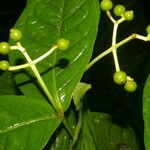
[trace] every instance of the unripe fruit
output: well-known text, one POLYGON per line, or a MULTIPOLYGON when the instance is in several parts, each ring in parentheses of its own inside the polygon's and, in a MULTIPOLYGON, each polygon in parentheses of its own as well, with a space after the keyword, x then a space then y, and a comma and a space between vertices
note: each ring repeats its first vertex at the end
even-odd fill
POLYGON ((1 42, 0 45, 0 54, 6 55, 6 53, 7 55, 10 49, 10 47, 8 43, 6 42, 1 42))
POLYGON ((129 79, 129 82, 128 80, 124 86, 125 90, 129 92, 134 92, 137 88, 137 83, 136 82, 131 80, 131 82, 129 79))
POLYGON ((114 14, 117 16, 121 16, 125 11, 126 10, 124 6, 120 4, 119 4, 115 6, 114 9, 114 14))
POLYGON ((113 76, 113 79, 115 83, 121 85, 125 83, 127 79, 127 75, 126 74, 124 71, 117 71, 119 72, 115 72, 113 76))
POLYGON ((8 69, 9 67, 9 62, 5 60, 1 60, 3 61, 0 61, 0 69, 4 71, 8 69))
POLYGON ((150 34, 150 25, 148 25, 146 29, 147 34, 150 34))
POLYGON ((10 38, 14 41, 20 41, 20 40, 22 37, 22 32, 20 30, 16 29, 11 29, 10 32, 10 38))
POLYGON ((125 20, 129 21, 133 20, 134 16, 134 12, 132 10, 130 11, 125 11, 123 15, 125 19, 125 20))
POLYGON ((62 38, 57 41, 57 45, 60 50, 64 50, 68 49, 69 45, 69 40, 67 40, 63 38, 62 38))
POLYGON ((112 9, 113 5, 113 4, 111 0, 102 0, 100 4, 102 10, 104 11, 108 11, 108 10, 112 9))

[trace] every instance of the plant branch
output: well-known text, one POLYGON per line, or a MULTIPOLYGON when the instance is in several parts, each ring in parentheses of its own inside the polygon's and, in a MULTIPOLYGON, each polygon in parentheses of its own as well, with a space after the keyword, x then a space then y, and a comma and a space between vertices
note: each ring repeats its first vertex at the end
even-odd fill
MULTIPOLYGON (((41 56, 34 60, 32 60, 32 63, 35 64, 39 63, 41 61, 47 57, 53 52, 55 52, 53 51, 57 49, 57 45, 56 45, 51 48, 51 49, 41 56)), ((10 71, 17 70, 25 68, 30 67, 30 65, 31 64, 27 63, 25 64, 24 64, 16 66, 10 66, 9 69, 10 71)), ((17 49, 19 47, 15 46, 11 46, 11 50, 17 49)))
POLYGON ((106 13, 109 19, 114 23, 117 21, 112 17, 112 16, 110 12, 111 11, 106 11, 106 13))
POLYGON ((43 90, 49 99, 52 105, 55 109, 58 113, 59 111, 59 109, 55 101, 51 95, 48 89, 40 75, 35 65, 30 57, 26 51, 22 46, 20 42, 17 42, 18 50, 20 50, 22 54, 23 54, 30 66, 33 72, 41 86, 43 90))
POLYGON ((117 48, 115 47, 116 43, 117 31, 119 23, 118 25, 118 23, 114 23, 113 33, 112 40, 112 44, 113 50, 112 50, 114 61, 115 66, 116 70, 116 71, 120 71, 120 68, 117 54, 117 48))
POLYGON ((145 41, 145 42, 150 41, 150 37, 148 36, 144 36, 134 33, 132 34, 128 37, 118 43, 117 44, 111 47, 106 50, 95 58, 88 64, 87 65, 85 69, 86 72, 88 69, 89 69, 97 62, 102 58, 112 52, 112 51, 114 47, 115 46, 115 48, 118 48, 123 45, 134 39, 137 39, 145 41))

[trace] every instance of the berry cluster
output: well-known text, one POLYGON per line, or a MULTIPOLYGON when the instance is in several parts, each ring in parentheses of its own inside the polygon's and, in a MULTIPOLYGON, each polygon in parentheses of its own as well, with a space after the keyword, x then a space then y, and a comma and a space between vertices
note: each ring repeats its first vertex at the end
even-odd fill
MULTIPOLYGON (((113 2, 110 0, 102 0, 100 4, 101 9, 104 11, 106 11, 107 15, 113 23, 114 25, 114 27, 112 39, 112 48, 113 46, 112 51, 114 60, 116 71, 113 76, 113 79, 115 83, 120 85, 124 85, 124 89, 129 92, 133 92, 137 89, 137 85, 135 81, 133 79, 126 75, 127 74, 123 71, 120 71, 120 68, 118 60, 116 43, 117 31, 118 25, 122 22, 126 20, 129 21, 133 20, 134 16, 134 14, 133 10, 126 10, 125 6, 121 4, 117 4, 116 6, 113 6, 113 2), (120 19, 116 20, 112 17, 111 12, 112 9, 112 13, 117 17, 120 17, 120 19)), ((150 24, 148 27, 147 25, 146 31, 148 35, 147 37, 144 37, 137 34, 137 37, 140 37, 138 38, 146 41, 150 40, 150 24)))
MULTIPOLYGON (((22 49, 24 49, 21 44, 20 41, 22 37, 23 36, 21 31, 17 29, 13 29, 15 28, 11 29, 10 30, 10 36, 9 34, 10 39, 16 42, 16 45, 15 46, 11 46, 6 42, 1 42, 0 45, 0 54, 5 55, 7 55, 8 54, 10 50, 14 49, 18 50, 22 53, 23 53, 23 55, 28 55, 25 51, 23 52, 22 49), (25 52, 27 54, 24 54, 25 52)), ((62 38, 57 41, 56 45, 55 45, 47 52, 35 60, 33 60, 33 63, 36 63, 42 60, 49 55, 56 49, 58 48, 59 50, 64 51, 68 49, 69 45, 70 42, 64 38, 62 38)), ((28 61, 28 63, 23 65, 10 67, 9 64, 9 62, 5 60, 1 60, 3 61, 0 61, 0 69, 4 71, 9 69, 10 70, 14 70, 23 68, 28 67, 30 67, 30 63, 28 61)))
POLYGON ((124 71, 117 71, 119 72, 115 72, 113 76, 113 79, 115 83, 120 85, 124 85, 124 89, 129 92, 134 92, 137 88, 137 84, 132 78, 128 77, 124 71))
MULTIPOLYGON (((10 32, 10 39, 12 39, 14 41, 18 41, 22 38, 22 34, 20 30, 16 29, 11 29, 10 32)), ((10 45, 6 42, 1 42, 0 45, 0 54, 5 55, 7 55, 9 53, 10 49, 10 45)), ((9 62, 6 60, 1 60, 0 63, 0 69, 4 71, 8 69, 9 67, 9 62)))
MULTIPOLYGON (((128 21, 130 21, 134 18, 134 14, 133 10, 126 10, 125 6, 121 5, 123 4, 119 4, 115 6, 113 10, 114 15, 121 17, 128 21)), ((110 11, 113 7, 113 2, 110 0, 102 0, 100 4, 102 10, 105 11, 110 11)))

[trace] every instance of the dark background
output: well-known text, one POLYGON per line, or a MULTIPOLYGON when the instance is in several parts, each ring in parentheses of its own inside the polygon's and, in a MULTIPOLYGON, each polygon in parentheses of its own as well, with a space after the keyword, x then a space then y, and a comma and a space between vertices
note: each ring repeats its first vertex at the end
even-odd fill
MULTIPOLYGON (((135 130, 142 143, 143 143, 143 128, 142 105, 142 98, 143 90, 145 82, 150 70, 150 42, 145 43, 145 42, 137 40, 134 40, 121 47, 118 51, 119 60, 122 71, 123 69, 127 74, 135 79, 138 85, 138 90, 134 93, 128 93, 121 87, 114 84, 112 80, 113 73, 115 72, 115 69, 112 56, 111 54, 107 56, 97 63, 89 70, 84 74, 82 81, 92 84, 92 90, 89 91, 87 95, 88 103, 89 106, 92 111, 97 111, 106 112, 112 115, 116 122, 122 125, 131 125, 135 130)), ((120 3, 125 5, 129 9, 133 9, 135 12, 135 18, 133 21, 124 23, 119 27, 118 34, 118 41, 122 40, 134 32, 139 34, 146 35, 146 31, 145 30, 147 25, 150 24, 150 1, 146 0, 130 0, 126 1, 122 0, 114 0, 116 3, 120 3)), ((1 0, 0 11, 0 41, 8 41, 9 29, 13 27, 17 19, 25 7, 27 1, 23 0, 5 0, 2 2, 1 0)), ((95 47, 92 58, 96 57, 99 54, 109 47, 111 42, 112 24, 106 16, 104 12, 101 12, 101 17, 99 27, 99 31, 95 45, 95 47)))

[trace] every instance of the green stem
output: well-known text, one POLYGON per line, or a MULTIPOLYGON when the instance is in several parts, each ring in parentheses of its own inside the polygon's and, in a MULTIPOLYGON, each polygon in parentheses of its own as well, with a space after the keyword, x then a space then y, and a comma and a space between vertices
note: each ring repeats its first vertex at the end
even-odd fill
POLYGON ((65 117, 64 116, 63 123, 64 125, 71 138, 72 140, 73 138, 73 132, 68 123, 65 117))
POLYGON ((113 33, 112 40, 112 44, 113 50, 112 50, 114 61, 115 66, 116 70, 116 71, 120 71, 120 68, 117 54, 117 50, 115 46, 116 44, 117 31, 119 23, 118 25, 118 23, 114 23, 113 33))
POLYGON ((74 146, 78 139, 81 127, 82 123, 82 110, 80 110, 79 113, 79 117, 78 122, 75 129, 73 139, 74 140, 70 143, 69 150, 72 150, 74 146))
MULTIPOLYGON (((57 49, 57 46, 53 46, 51 49, 41 56, 34 60, 32 60, 33 64, 36 64, 41 61, 47 57, 53 52, 55 52, 53 51, 57 49)), ((17 70, 25 68, 30 67, 30 65, 31 64, 27 63, 25 64, 24 64, 16 66, 10 66, 9 69, 10 71, 17 70)), ((11 46, 11 50, 17 49, 19 47, 15 46, 11 46)))
MULTIPOLYGON (((26 59, 33 72, 41 86, 43 90, 49 99, 51 103, 54 108, 58 113, 59 116, 57 116, 62 118, 63 117, 63 113, 65 113, 61 111, 63 110, 61 105, 61 108, 59 104, 59 107, 56 102, 54 100, 49 91, 42 78, 37 69, 35 65, 35 61, 36 62, 38 62, 44 59, 45 58, 57 48, 57 46, 55 46, 50 50, 46 53, 34 61, 32 61, 32 60, 26 51, 22 46, 20 42, 18 42, 17 45, 17 49, 20 50, 26 59)), ((72 139, 73 137, 73 132, 68 124, 68 123, 65 117, 64 116, 63 123, 65 127, 69 133, 71 137, 72 139)), ((15 46, 14 48, 16 48, 15 46)))
POLYGON ((22 46, 20 42, 17 43, 18 48, 22 53, 26 59, 28 63, 29 63, 32 70, 37 79, 41 86, 43 90, 49 99, 52 105, 58 113, 59 111, 58 106, 57 105, 50 93, 48 89, 40 75, 35 65, 30 57, 26 51, 22 46))
MULTIPOLYGON (((134 39, 137 39, 145 41, 150 41, 150 38, 143 36, 133 33, 133 34, 128 37, 125 39, 116 44, 115 47, 116 48, 118 48, 123 45, 134 39)), ((89 69, 97 62, 102 58, 112 52, 112 51, 114 47, 114 46, 113 46, 109 48, 95 58, 88 64, 87 65, 85 69, 86 72, 88 69, 89 69)))

